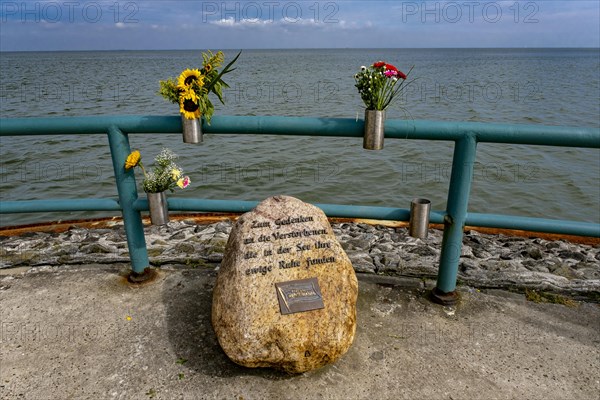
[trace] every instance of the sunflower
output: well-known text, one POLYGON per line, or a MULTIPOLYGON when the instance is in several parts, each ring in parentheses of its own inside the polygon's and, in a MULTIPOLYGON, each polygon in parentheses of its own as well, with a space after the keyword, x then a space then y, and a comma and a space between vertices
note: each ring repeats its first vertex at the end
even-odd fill
POLYGON ((200 117, 200 111, 198 102, 198 98, 194 92, 190 90, 191 91, 184 92, 180 97, 180 113, 183 114, 186 119, 195 119, 200 117))
POLYGON ((203 83, 203 76, 198 69, 186 69, 179 75, 177 87, 180 89, 190 88, 195 81, 200 87, 203 83))

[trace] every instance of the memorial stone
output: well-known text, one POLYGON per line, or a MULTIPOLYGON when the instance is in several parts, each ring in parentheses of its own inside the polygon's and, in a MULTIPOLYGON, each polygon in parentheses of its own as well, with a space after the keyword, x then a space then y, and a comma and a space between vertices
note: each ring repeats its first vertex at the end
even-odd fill
POLYGON ((218 275, 213 295, 212 324, 221 347, 231 360, 246 367, 272 367, 292 373, 301 373, 334 362, 347 351, 353 342, 356 326, 356 302, 358 290, 357 280, 350 261, 335 237, 325 214, 316 207, 289 196, 274 196, 263 201, 252 211, 241 216, 232 229, 218 275))

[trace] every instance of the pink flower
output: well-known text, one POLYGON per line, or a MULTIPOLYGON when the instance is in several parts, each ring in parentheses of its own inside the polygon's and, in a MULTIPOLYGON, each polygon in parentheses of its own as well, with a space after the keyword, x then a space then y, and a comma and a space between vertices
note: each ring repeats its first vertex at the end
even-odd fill
POLYGON ((186 177, 180 178, 177 182, 177 186, 183 189, 188 187, 191 182, 189 176, 184 176, 186 177))
POLYGON ((386 72, 383 73, 385 73, 389 71, 394 71, 394 74, 392 75, 385 74, 389 77, 393 76, 396 76, 400 78, 405 80, 407 77, 407 75, 403 73, 403 72, 399 70, 393 65, 389 64, 385 64, 385 66, 386 72))
POLYGON ((394 77, 398 75, 398 72, 393 70, 386 70, 385 72, 384 70, 384 75, 389 78, 394 77))

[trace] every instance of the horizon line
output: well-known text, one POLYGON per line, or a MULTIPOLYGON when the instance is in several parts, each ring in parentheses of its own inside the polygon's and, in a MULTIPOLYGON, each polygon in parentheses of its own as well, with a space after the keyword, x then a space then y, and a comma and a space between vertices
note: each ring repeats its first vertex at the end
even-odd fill
MULTIPOLYGON (((516 50, 538 50, 551 49, 555 50, 560 49, 593 49, 600 50, 600 47, 592 46, 565 47, 561 46, 551 47, 547 46, 545 47, 404 47, 400 48, 392 47, 375 47, 371 48, 357 47, 309 47, 287 48, 222 48, 223 51, 232 51, 247 50, 251 51, 258 50, 275 50, 279 51, 286 50, 467 50, 471 49, 476 50, 482 50, 486 49, 495 50, 505 49, 516 50)), ((33 50, 0 50, 0 53, 23 53, 44 52, 48 53, 55 52, 101 52, 152 51, 202 51, 208 49, 192 48, 187 48, 183 49, 77 49, 33 50)))

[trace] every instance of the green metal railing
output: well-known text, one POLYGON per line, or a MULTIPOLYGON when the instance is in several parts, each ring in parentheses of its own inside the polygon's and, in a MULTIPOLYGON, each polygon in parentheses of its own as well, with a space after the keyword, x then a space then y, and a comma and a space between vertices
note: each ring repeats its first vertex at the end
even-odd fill
MULTIPOLYGON (((483 123, 388 120, 385 124, 385 138, 416 140, 438 140, 455 142, 446 212, 432 211, 430 218, 431 223, 444 223, 444 231, 436 291, 442 295, 452 293, 455 289, 464 227, 468 225, 586 236, 600 237, 600 224, 491 214, 468 213, 468 204, 475 163, 477 144, 481 142, 590 148, 600 148, 600 128, 587 128, 483 123)), ((6 201, 0 203, 0 213, 13 213, 55 211, 90 211, 120 210, 123 216, 133 271, 140 274, 149 264, 140 211, 148 210, 147 200, 138 198, 134 170, 125 171, 123 166, 130 151, 128 134, 158 133, 162 134, 181 133, 181 121, 179 117, 144 116, 100 116, 96 117, 77 117, 0 119, 0 136, 91 134, 108 134, 119 199, 68 199, 25 201, 6 201)), ((362 137, 364 121, 351 119, 289 117, 215 116, 210 126, 204 124, 203 131, 210 134, 243 134, 362 137)), ((317 204, 329 217, 347 217, 406 221, 410 218, 408 209, 381 207, 317 204)), ((259 202, 223 200, 183 199, 167 199, 171 211, 246 212, 255 207, 259 202)))

